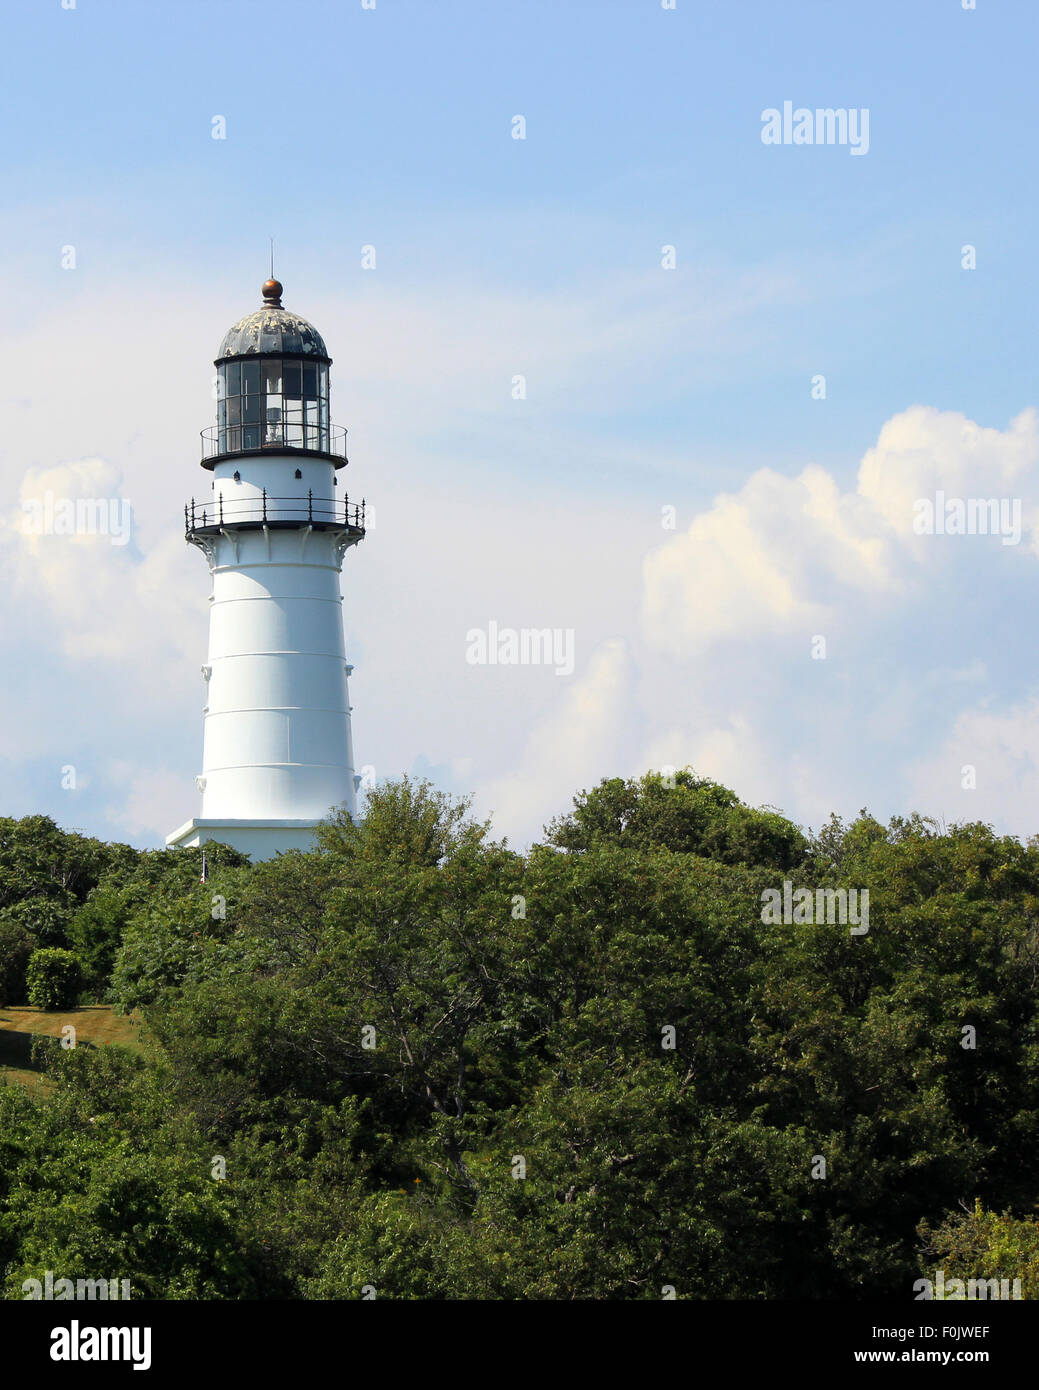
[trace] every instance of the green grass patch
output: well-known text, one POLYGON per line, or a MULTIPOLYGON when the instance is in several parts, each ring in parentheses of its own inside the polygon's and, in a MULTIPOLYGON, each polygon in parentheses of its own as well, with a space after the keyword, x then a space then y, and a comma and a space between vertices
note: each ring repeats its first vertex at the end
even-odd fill
POLYGON ((37 1035, 48 1035, 61 1038, 64 1026, 74 1026, 77 1046, 101 1047, 117 1043, 147 1056, 152 1049, 143 1022, 135 1015, 117 1015, 109 1005, 89 1005, 62 1011, 46 1011, 30 1006, 0 1007, 0 1083, 20 1084, 45 1094, 50 1085, 31 1058, 32 1039, 37 1035))

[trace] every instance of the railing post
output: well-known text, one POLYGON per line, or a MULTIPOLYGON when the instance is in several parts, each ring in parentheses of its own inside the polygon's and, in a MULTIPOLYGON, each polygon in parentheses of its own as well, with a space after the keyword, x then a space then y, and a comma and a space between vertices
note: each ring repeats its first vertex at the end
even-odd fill
POLYGON ((219 518, 221 526, 223 525, 223 499, 222 492, 219 496, 219 518))
POLYGON ((312 492, 312 488, 308 488, 308 522, 313 522, 312 492))
POLYGON ((365 515, 366 503, 364 498, 362 498, 360 522, 362 530, 365 526, 365 515))
POLYGON ((263 519, 265 523, 267 520, 267 497, 266 490, 265 487, 262 491, 263 519))

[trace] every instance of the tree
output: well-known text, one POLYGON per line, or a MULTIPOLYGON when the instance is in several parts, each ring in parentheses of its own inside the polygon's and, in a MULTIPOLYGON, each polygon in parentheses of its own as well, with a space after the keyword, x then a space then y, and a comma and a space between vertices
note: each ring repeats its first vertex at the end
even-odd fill
POLYGON ((48 816, 32 816, 17 820, 0 817, 0 911, 21 907, 23 921, 40 946, 67 946, 63 931, 74 910, 108 871, 128 871, 138 860, 138 852, 125 845, 106 843, 59 829, 48 816))
POLYGON ((573 813, 552 822, 548 828, 549 842, 566 850, 584 852, 596 844, 607 843, 642 851, 657 847, 719 860, 729 864, 764 865, 787 870, 804 859, 809 845, 800 830, 775 811, 747 808, 729 789, 685 769, 674 773, 673 786, 659 774, 649 773, 639 780, 608 779, 575 798, 573 813))
POLYGON ((26 997, 26 970, 34 948, 33 939, 21 922, 0 912, 0 1007, 24 1001, 26 997))
POLYGON ((489 825, 470 818, 471 798, 455 799, 437 790, 425 778, 416 784, 406 775, 399 781, 386 783, 368 792, 362 819, 354 821, 342 807, 317 829, 317 838, 321 849, 336 856, 405 863, 415 867, 435 867, 451 850, 480 843, 486 836, 489 825))

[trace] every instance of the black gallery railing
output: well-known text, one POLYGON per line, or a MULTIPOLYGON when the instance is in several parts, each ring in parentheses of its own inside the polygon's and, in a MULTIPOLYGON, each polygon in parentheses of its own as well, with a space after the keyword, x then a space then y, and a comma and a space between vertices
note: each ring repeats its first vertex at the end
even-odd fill
POLYGON ((263 490, 261 494, 226 500, 221 496, 199 503, 193 498, 184 506, 186 534, 232 528, 264 526, 300 526, 308 524, 320 529, 340 528, 365 531, 365 501, 352 505, 345 494, 341 502, 334 498, 314 498, 312 491, 293 497, 274 497, 263 490))

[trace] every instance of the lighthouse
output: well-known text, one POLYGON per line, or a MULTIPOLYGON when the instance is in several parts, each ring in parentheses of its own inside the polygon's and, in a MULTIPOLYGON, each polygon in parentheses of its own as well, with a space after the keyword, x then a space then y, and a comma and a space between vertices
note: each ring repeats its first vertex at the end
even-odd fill
POLYGON ((356 785, 352 741, 340 578, 344 557, 365 535, 364 503, 350 503, 345 486, 346 430, 329 422, 329 356, 321 335, 309 322, 282 306, 283 285, 272 278, 262 286, 262 307, 234 324, 224 338, 217 357, 217 424, 202 431, 202 465, 209 488, 184 506, 185 539, 204 553, 212 577, 208 656, 202 668, 204 728, 202 771, 196 778, 202 813, 166 837, 168 847, 197 846, 211 839, 227 843, 260 861, 287 849, 312 847, 315 827, 335 807, 355 812, 356 785))

